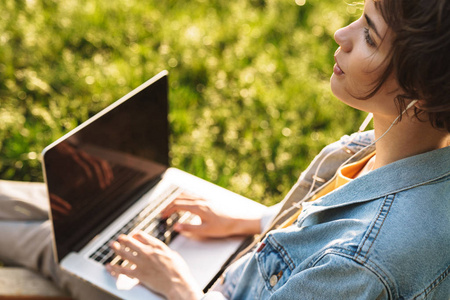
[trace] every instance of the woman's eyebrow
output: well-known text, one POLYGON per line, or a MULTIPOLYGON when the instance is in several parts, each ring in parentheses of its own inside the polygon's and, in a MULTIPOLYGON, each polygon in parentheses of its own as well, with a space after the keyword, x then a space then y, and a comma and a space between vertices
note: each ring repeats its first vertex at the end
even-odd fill
POLYGON ((371 28, 380 39, 382 39, 374 23, 369 17, 367 14, 364 14, 364 16, 369 27, 370 28, 371 28))

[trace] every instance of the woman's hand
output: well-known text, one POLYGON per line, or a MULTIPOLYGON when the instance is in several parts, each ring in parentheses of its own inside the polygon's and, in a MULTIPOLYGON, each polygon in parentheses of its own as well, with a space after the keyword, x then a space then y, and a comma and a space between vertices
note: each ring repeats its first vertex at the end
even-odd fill
POLYGON ((178 253, 172 250, 161 241, 143 232, 139 232, 132 236, 127 236, 123 235, 119 237, 118 241, 113 243, 111 247, 115 252, 125 260, 129 261, 128 266, 112 265, 107 265, 106 268, 112 275, 117 276, 123 274, 129 277, 137 279, 146 287, 155 292, 164 296, 169 299, 199 299, 203 294, 193 278, 185 262, 178 253))
POLYGON ((172 214, 179 211, 188 211, 199 216, 201 220, 201 224, 197 225, 181 223, 177 223, 174 227, 175 231, 189 233, 198 237, 205 238, 218 238, 236 235, 248 235, 260 233, 260 217, 250 216, 244 216, 245 212, 233 213, 224 210, 217 206, 211 201, 198 197, 184 193, 182 193, 162 211, 162 217, 168 217, 172 214))

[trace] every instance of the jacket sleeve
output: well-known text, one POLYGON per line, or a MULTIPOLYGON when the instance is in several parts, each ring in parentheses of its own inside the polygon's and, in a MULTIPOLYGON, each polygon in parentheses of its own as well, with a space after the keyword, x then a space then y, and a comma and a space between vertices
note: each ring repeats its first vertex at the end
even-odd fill
POLYGON ((379 276, 364 266, 347 257, 336 254, 325 254, 314 266, 298 273, 292 276, 285 284, 272 294, 271 299, 355 299, 390 299, 388 291, 379 276))

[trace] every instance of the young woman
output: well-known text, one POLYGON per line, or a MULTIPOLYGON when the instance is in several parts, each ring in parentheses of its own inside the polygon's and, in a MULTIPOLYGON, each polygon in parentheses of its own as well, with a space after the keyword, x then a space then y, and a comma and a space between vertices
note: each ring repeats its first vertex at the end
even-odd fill
POLYGON ((258 246, 230 266, 224 275, 205 296, 195 284, 182 259, 161 242, 143 233, 132 236, 122 236, 112 246, 118 254, 133 263, 133 267, 107 266, 111 273, 117 275, 122 273, 139 279, 142 284, 170 299, 222 299, 226 298, 243 299, 448 299, 450 292, 450 149, 450 64, 447 57, 450 52, 450 0, 366 0, 362 18, 336 32, 335 39, 339 46, 335 54, 336 63, 331 80, 331 88, 336 97, 351 106, 373 114, 374 132, 355 134, 325 148, 302 175, 282 204, 272 223, 266 227, 259 219, 236 219, 210 207, 208 201, 187 196, 175 200, 166 210, 166 214, 179 210, 191 211, 201 216, 203 224, 196 226, 179 224, 177 230, 207 236, 222 236, 245 233, 256 234, 267 228, 273 229, 263 236, 258 246))

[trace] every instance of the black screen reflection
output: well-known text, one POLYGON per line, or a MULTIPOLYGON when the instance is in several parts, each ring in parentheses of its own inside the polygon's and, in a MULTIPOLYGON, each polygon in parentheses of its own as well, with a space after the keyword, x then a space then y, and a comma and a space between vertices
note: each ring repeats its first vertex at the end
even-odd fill
POLYGON ((168 168, 168 147, 167 95, 167 76, 163 78, 144 89, 99 118, 48 150, 44 155, 47 183, 49 191, 54 230, 59 260, 71 251, 77 251, 111 220, 115 218, 133 203, 158 180, 161 174, 168 168))

